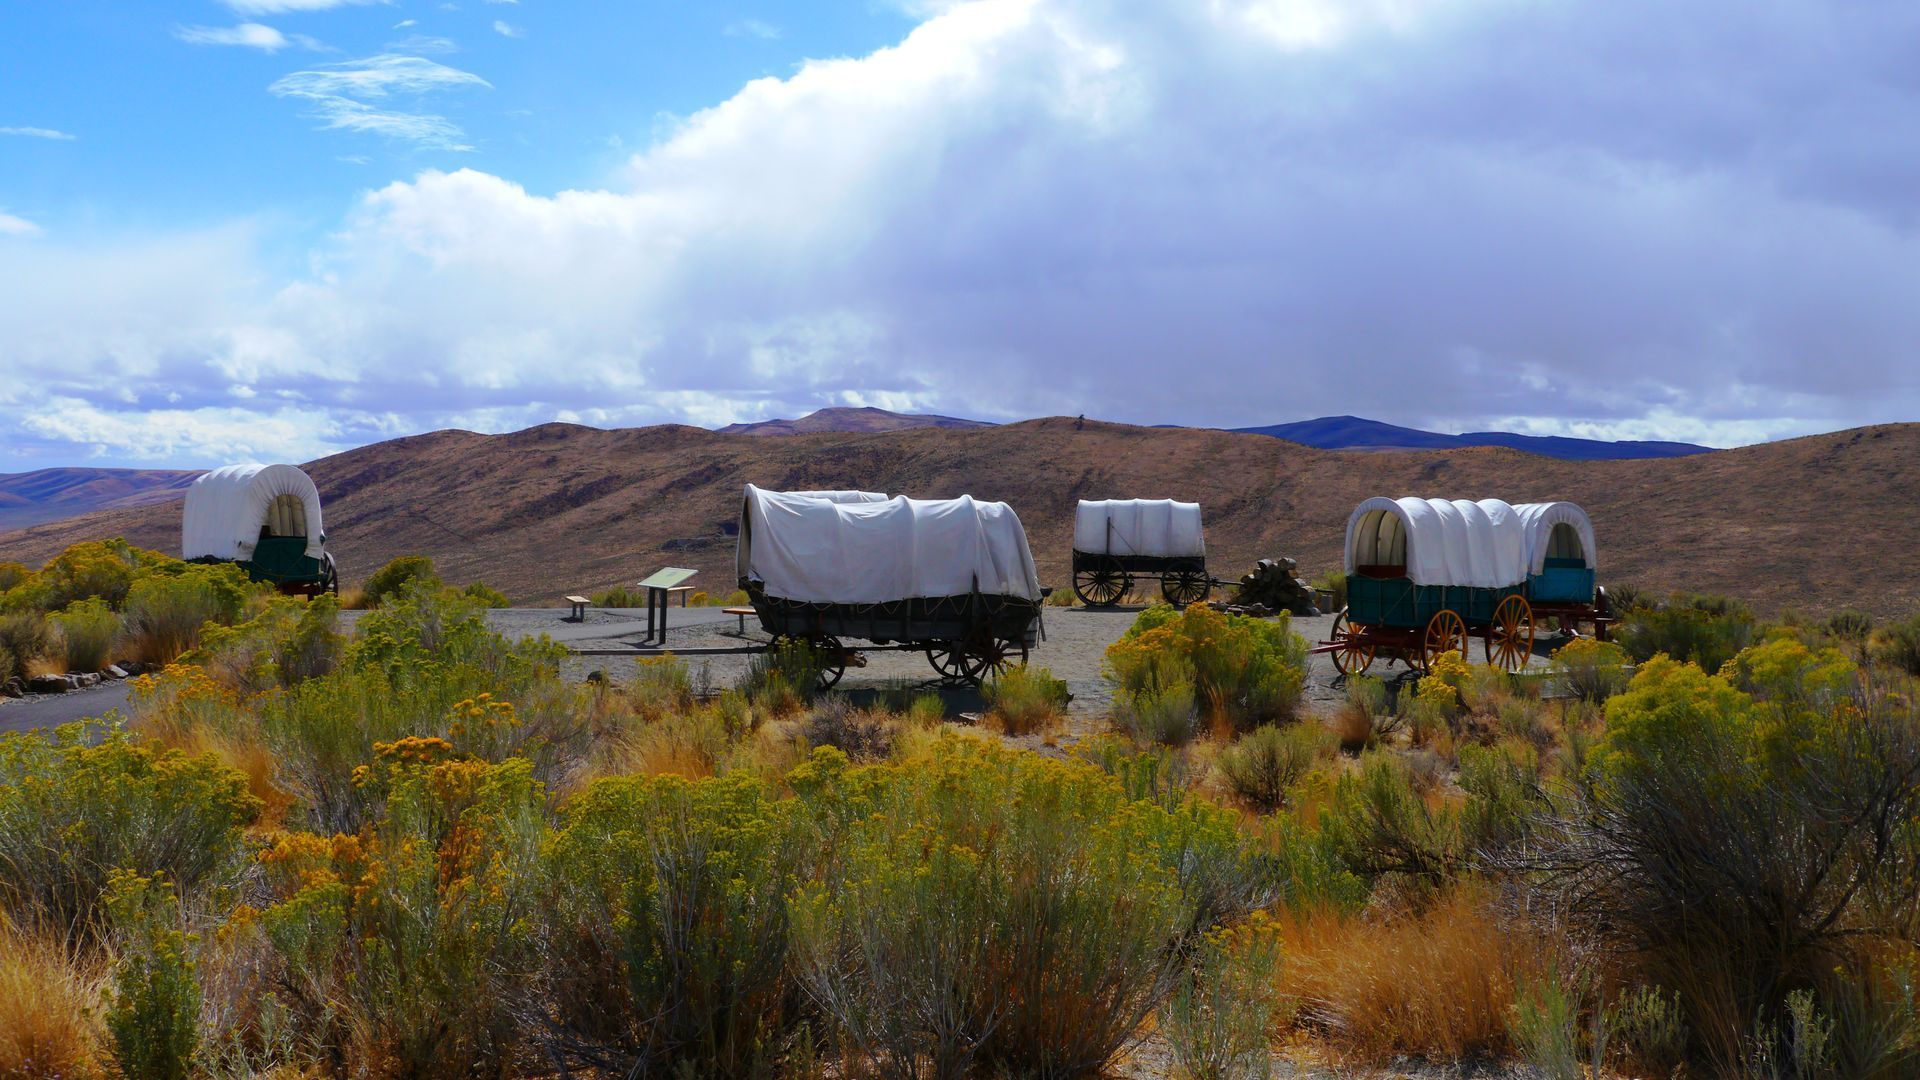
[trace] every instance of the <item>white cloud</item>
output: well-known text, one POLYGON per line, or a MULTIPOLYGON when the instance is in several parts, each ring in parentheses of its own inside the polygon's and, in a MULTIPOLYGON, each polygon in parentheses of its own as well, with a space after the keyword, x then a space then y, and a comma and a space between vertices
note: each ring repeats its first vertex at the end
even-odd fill
POLYGON ((417 20, 411 19, 404 19, 394 24, 393 29, 405 29, 417 25, 417 20))
POLYGON ((416 100, 434 92, 491 85, 479 76, 416 56, 385 54, 369 58, 330 65, 286 75, 268 87, 276 95, 304 100, 325 128, 367 132, 415 143, 423 148, 458 151, 472 148, 464 142, 464 132, 451 121, 437 114, 388 108, 381 104, 397 96, 416 100))
MULTIPOLYGON (((1493 0, 1337 4, 1307 0, 1148 5, 1110 0, 981 0, 944 5, 895 47, 749 83, 727 101, 683 119, 601 190, 534 191, 479 170, 429 171, 366 194, 295 280, 272 275, 254 237, 196 233, 110 251, 44 241, 0 246, 0 337, 36 395, 0 407, 0 429, 74 400, 95 411, 70 436, 129 456, 159 437, 121 392, 217 426, 229 413, 297 406, 331 447, 446 424, 504 428, 565 415, 605 424, 733 420, 857 400, 993 419, 1055 413, 1234 426, 1345 412, 1423 426, 1731 442, 1920 414, 1920 215, 1910 205, 1920 169, 1884 136, 1920 121, 1920 93, 1897 77, 1920 10, 1836 11, 1814 0, 1753 7, 1722 0, 1667 11, 1652 34, 1646 7, 1493 0)), ((391 55, 289 75, 275 89, 372 131, 392 122, 392 101, 484 85, 476 75, 391 55)))
POLYGON ((765 40, 773 40, 781 38, 783 34, 779 27, 758 18, 744 18, 727 24, 723 30, 724 35, 736 37, 750 37, 765 40))
POLYGON ((523 28, 512 25, 503 20, 493 20, 492 29, 499 35, 510 38, 520 38, 526 36, 523 28))
POLYGON ((28 137, 59 141, 72 141, 78 137, 60 130, 41 127, 25 126, 0 126, 0 136, 28 137))
POLYGON ((36 236, 42 233, 40 227, 32 222, 10 214, 0 211, 0 237, 19 237, 36 236))
POLYGON ((446 54, 460 51, 458 44, 451 39, 442 36, 414 34, 401 39, 387 43, 384 47, 387 52, 419 54, 446 54))
POLYGON ((385 0, 221 0, 229 9, 242 16, 253 16, 324 11, 344 7, 388 2, 385 0))
POLYGON ((193 44, 249 47, 270 53, 295 45, 318 52, 322 47, 315 39, 303 34, 287 35, 272 27, 257 23, 243 23, 232 27, 185 26, 176 28, 174 34, 179 40, 193 44))

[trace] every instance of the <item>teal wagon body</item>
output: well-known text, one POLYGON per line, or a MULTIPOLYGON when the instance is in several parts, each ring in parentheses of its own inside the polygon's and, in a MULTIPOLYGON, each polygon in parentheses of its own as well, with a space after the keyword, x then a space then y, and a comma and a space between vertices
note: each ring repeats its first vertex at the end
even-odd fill
POLYGON ((1527 592, 1530 599, 1537 603, 1563 603, 1586 604, 1594 601, 1597 573, 1580 558, 1548 558, 1541 572, 1530 575, 1527 584, 1527 592))
POLYGON ((1418 585, 1406 576, 1376 576, 1364 573, 1347 574, 1347 611, 1349 620, 1367 625, 1408 629, 1422 629, 1443 610, 1454 610, 1470 626, 1482 625, 1490 620, 1499 605, 1506 597, 1524 594, 1523 586, 1490 587, 1418 585))

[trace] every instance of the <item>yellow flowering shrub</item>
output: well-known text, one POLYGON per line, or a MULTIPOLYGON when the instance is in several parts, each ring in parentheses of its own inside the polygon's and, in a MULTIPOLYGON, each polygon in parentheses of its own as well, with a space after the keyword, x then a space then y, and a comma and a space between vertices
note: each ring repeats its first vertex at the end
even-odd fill
POLYGON ((1105 651, 1104 674, 1122 695, 1162 694, 1178 686, 1190 686, 1197 701, 1212 714, 1242 728, 1291 719, 1299 703, 1305 679, 1307 646, 1284 615, 1272 620, 1219 612, 1201 603, 1183 610, 1160 604, 1143 611, 1126 633, 1105 651))

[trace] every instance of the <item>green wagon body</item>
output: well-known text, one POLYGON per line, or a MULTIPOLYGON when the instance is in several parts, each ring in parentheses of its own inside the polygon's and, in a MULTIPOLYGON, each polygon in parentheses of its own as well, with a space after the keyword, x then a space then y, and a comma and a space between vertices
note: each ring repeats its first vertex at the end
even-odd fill
POLYGON ((1413 630, 1425 628, 1431 619, 1442 610, 1454 610, 1470 627, 1486 625, 1501 601, 1524 591, 1520 585, 1497 588, 1459 586, 1417 585, 1408 577, 1380 577, 1363 574, 1348 574, 1347 579, 1347 618, 1362 625, 1413 630))
POLYGON ((1595 598, 1596 574, 1581 558, 1548 557, 1542 572, 1530 576, 1527 585, 1527 594, 1531 602, 1539 604, 1592 604, 1595 598))

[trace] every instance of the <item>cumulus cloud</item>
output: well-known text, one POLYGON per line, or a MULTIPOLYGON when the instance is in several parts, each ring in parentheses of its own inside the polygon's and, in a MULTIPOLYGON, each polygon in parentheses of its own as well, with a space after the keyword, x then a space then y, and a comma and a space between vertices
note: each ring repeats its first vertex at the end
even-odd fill
MULTIPOLYGON (((1912 416, 1920 405, 1920 225, 1910 201, 1920 170, 1888 135, 1920 120, 1905 43, 1920 39, 1920 9, 1713 0, 1676 9, 1491 0, 1226 0, 1148 5, 1118 0, 977 0, 936 5, 901 43, 863 57, 811 62, 686 118, 603 188, 538 193, 481 170, 430 171, 366 194, 298 279, 263 284, 252 245, 217 235, 177 238, 210 262, 204 274, 139 275, 143 259, 98 262, 40 244, 0 246, 0 286, 10 265, 33 289, 86 280, 88 309, 22 302, 0 308, 0 332, 56 383, 46 395, 132 418, 162 382, 188 388, 181 410, 313 409, 330 444, 456 423, 500 429, 562 416, 602 424, 738 420, 857 401, 998 419, 1052 413, 1234 426, 1345 412, 1434 427, 1733 442, 1912 416), (135 404, 83 386, 109 370, 135 404)), ((276 93, 381 112, 391 96, 485 84, 418 58, 385 57, 288 76, 276 93)), ((95 422, 95 445, 153 445, 95 422)))
POLYGON ((525 30, 502 20, 495 19, 492 24, 492 29, 499 35, 510 38, 520 38, 525 36, 525 30))
POLYGON ((317 51, 321 49, 320 43, 304 34, 285 35, 275 28, 262 24, 249 22, 230 27, 185 26, 176 28, 174 37, 191 44, 237 46, 257 49, 270 54, 293 45, 317 51))
POLYGON ((323 11, 344 7, 386 2, 386 0, 223 0, 227 8, 242 16, 254 16, 323 11))
POLYGON ((11 236, 17 237, 40 235, 41 228, 32 222, 10 214, 0 211, 0 237, 11 236))
POLYGON ((0 136, 30 137, 58 141, 73 141, 77 136, 60 130, 33 126, 0 126, 0 136))
POLYGON ((470 149, 459 126, 441 115, 387 107, 387 101, 396 97, 418 100, 434 92, 491 85, 479 76, 417 56, 389 53, 288 74, 269 86, 270 93, 305 101, 324 128, 373 133, 434 149, 457 151, 470 149))

